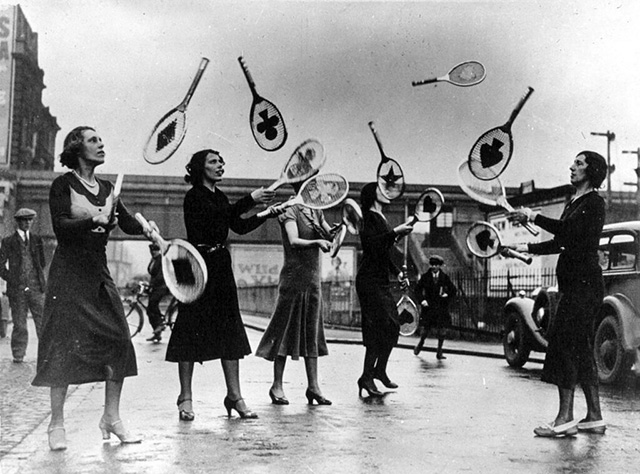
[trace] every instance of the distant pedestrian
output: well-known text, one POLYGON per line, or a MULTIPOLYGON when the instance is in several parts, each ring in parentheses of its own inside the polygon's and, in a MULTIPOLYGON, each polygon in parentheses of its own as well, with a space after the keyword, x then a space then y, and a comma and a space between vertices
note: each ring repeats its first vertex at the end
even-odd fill
MULTIPOLYGON (((279 218, 284 249, 284 264, 280 273, 278 297, 273 315, 257 349, 256 355, 274 362, 274 378, 269 394, 273 404, 282 405, 290 404, 283 391, 283 378, 287 355, 294 360, 304 357, 308 384, 306 395, 309 405, 315 401, 320 405, 331 405, 331 401, 323 397, 318 380, 318 357, 328 355, 323 325, 320 268, 320 252, 328 252, 331 246, 330 237, 330 228, 325 219, 322 211, 310 209, 300 205, 295 205, 288 208, 279 218)), ((296 192, 300 186, 293 186, 296 192)))
POLYGON ((363 372, 358 381, 359 395, 363 389, 371 396, 382 396, 373 379, 378 379, 388 388, 395 388, 399 386, 390 380, 387 374, 387 364, 391 353, 399 338, 399 325, 393 317, 396 313, 396 303, 391 292, 390 275, 398 278, 403 286, 408 284, 399 268, 391 261, 391 253, 397 238, 405 236, 413 230, 413 226, 403 223, 392 229, 383 213, 383 205, 389 204, 389 200, 381 194, 376 183, 368 183, 361 190, 361 206, 363 213, 363 228, 360 235, 363 252, 361 263, 356 278, 356 290, 360 301, 362 325, 362 335, 365 352, 363 372))
POLYGON ((601 306, 604 295, 604 285, 598 254, 600 236, 605 220, 605 201, 597 192, 607 174, 607 162, 601 155, 590 151, 583 151, 578 154, 570 168, 570 181, 577 191, 558 219, 548 218, 527 208, 516 211, 510 215, 511 219, 522 223, 530 221, 554 235, 553 240, 514 246, 516 250, 539 254, 559 253, 556 271, 560 298, 554 319, 546 334, 548 342, 542 376, 542 380, 558 387, 559 407, 555 420, 534 429, 535 435, 543 437, 573 436, 579 431, 602 434, 606 431, 606 425, 602 417, 598 389, 599 382, 593 347, 595 317, 601 306), (587 415, 581 420, 574 419, 574 390, 579 383, 586 398, 587 415))
POLYGON ((147 270, 150 276, 149 287, 149 296, 147 308, 147 314, 153 333, 146 341, 159 342, 162 340, 162 332, 165 328, 165 323, 163 314, 160 309, 160 305, 163 299, 170 294, 165 282, 162 271, 162 257, 159 246, 152 242, 149 246, 151 257, 147 270))
POLYGON ((16 231, 9 236, 2 239, 0 250, 0 275, 7 283, 7 295, 10 304, 13 323, 11 339, 11 346, 14 363, 23 363, 28 343, 27 317, 29 310, 34 320, 37 337, 40 338, 44 301, 44 293, 46 285, 44 270, 46 265, 42 237, 30 231, 36 215, 34 210, 26 208, 20 208, 15 214, 16 231))
MULTIPOLYGON (((104 145, 98 133, 91 127, 81 126, 73 129, 65 138, 60 159, 61 164, 72 170, 55 178, 50 189, 49 204, 53 228, 58 244, 52 260, 45 300, 43 324, 39 341, 37 372, 32 385, 50 387, 51 419, 48 429, 50 450, 62 450, 67 448, 64 424, 64 409, 68 386, 105 381, 104 411, 99 423, 103 439, 109 439, 112 433, 123 443, 139 443, 140 438, 129 433, 120 418, 120 401, 124 378, 137 375, 136 358, 122 304, 118 291, 107 266, 106 247, 110 232, 118 225, 125 233, 133 235, 143 234, 143 228, 128 211, 121 199, 114 203, 114 184, 95 176, 95 168, 105 162, 104 145)), ((151 222, 151 227, 157 230, 155 223, 151 222)))
POLYGON ((449 312, 449 303, 456 295, 457 291, 455 286, 451 281, 449 277, 442 269, 445 263, 443 258, 438 255, 434 255, 429 258, 430 269, 421 276, 414 290, 421 307, 419 340, 414 349, 414 354, 418 355, 423 348, 425 339, 432 329, 438 338, 436 358, 440 360, 447 358, 443 355, 443 345, 447 331, 451 326, 451 316, 449 312))

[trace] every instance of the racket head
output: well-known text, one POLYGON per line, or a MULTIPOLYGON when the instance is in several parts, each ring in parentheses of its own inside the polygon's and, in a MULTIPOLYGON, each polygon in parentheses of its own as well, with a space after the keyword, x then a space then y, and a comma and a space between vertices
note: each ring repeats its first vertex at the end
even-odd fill
POLYGON ((466 241, 467 246, 471 253, 481 258, 489 258, 498 254, 501 249, 501 240, 499 232, 491 223, 480 221, 473 224, 467 232, 466 241))
POLYGON ((382 195, 386 198, 391 201, 400 197, 403 195, 405 188, 405 182, 403 170, 397 161, 391 158, 385 158, 387 159, 380 162, 377 171, 377 184, 382 195))
POLYGON ((397 303, 397 321, 400 326, 399 334, 403 336, 411 336, 416 332, 419 322, 419 312, 417 307, 413 301, 408 295, 404 294, 397 303))
POLYGON ((183 141, 186 134, 187 126, 186 113, 176 107, 165 115, 155 126, 149 136, 143 148, 143 156, 146 162, 155 165, 162 163, 169 159, 177 150, 183 141))
POLYGON ((275 151, 281 148, 287 140, 287 131, 281 114, 275 105, 271 102, 261 97, 255 97, 250 110, 250 124, 252 133, 257 144, 263 149, 267 151, 275 151))
POLYGON ((355 200, 348 198, 344 202, 342 209, 342 221, 346 228, 351 234, 358 235, 362 229, 363 223, 363 215, 360 207, 355 200))
POLYGON ((204 291, 208 280, 208 274, 206 264, 203 258, 194 246, 188 242, 181 239, 175 239, 169 242, 169 246, 162 256, 162 262, 163 276, 167 287, 174 297, 183 303, 191 303, 199 298, 204 291))
POLYGON ((416 203, 414 211, 414 219, 420 222, 428 222, 438 216, 442 209, 444 202, 444 197, 438 189, 434 188, 427 188, 419 197, 416 203))
POLYGON ((478 202, 491 206, 500 206, 502 202, 507 200, 504 197, 504 188, 498 177, 490 181, 480 180, 471 172, 469 163, 466 159, 458 166, 458 178, 459 184, 465 193, 471 198, 478 202))
POLYGON ((326 160, 323 146, 318 140, 312 139, 308 139, 303 142, 296 148, 283 168, 279 182, 282 184, 293 184, 302 182, 317 174, 324 164, 326 160))
POLYGON ((509 128, 503 126, 494 128, 486 132, 477 139, 470 151, 468 159, 470 171, 480 180, 491 180, 500 176, 507 166, 512 156, 513 150, 513 139, 509 128))
POLYGON ((467 87, 479 84, 486 78, 486 70, 483 64, 477 61, 465 61, 453 67, 448 74, 448 81, 456 86, 467 87))
POLYGON ((338 254, 347 232, 347 227, 345 224, 341 224, 331 243, 330 254, 331 258, 333 258, 338 254))
POLYGON ((322 210, 330 208, 342 202, 347 196, 349 189, 349 184, 345 177, 336 173, 317 174, 306 180, 301 186, 296 197, 288 202, 302 204, 309 208, 322 210))

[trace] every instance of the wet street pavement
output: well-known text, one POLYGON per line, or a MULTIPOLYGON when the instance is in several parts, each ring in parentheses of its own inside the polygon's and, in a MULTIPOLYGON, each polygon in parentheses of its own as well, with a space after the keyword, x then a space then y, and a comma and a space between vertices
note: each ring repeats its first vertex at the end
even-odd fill
MULTIPOLYGON (((191 423, 179 422, 175 402, 178 392, 177 366, 163 361, 166 345, 145 342, 145 331, 134 339, 138 356, 139 376, 125 380, 121 412, 127 426, 144 437, 143 444, 122 446, 115 440, 103 444, 98 427, 104 396, 103 384, 82 385, 70 395, 66 406, 67 452, 50 452, 47 445, 48 390, 28 387, 35 363, 32 358, 22 365, 12 364, 7 338, 0 341, 1 374, 11 373, 11 394, 28 393, 26 400, 6 400, 7 385, 3 379, 3 446, 11 446, 0 461, 1 473, 268 473, 393 473, 397 472, 472 473, 563 473, 636 472, 640 463, 640 383, 632 376, 623 387, 601 389, 603 410, 609 429, 604 436, 586 435, 554 440, 533 437, 533 427, 552 420, 558 405, 555 387, 539 382, 540 363, 530 363, 520 370, 513 370, 499 357, 500 345, 453 341, 444 345, 451 350, 444 361, 436 361, 431 339, 427 350, 416 358, 410 349, 415 339, 403 339, 390 358, 389 376, 401 386, 381 399, 358 398, 356 382, 361 370, 363 347, 355 343, 360 334, 329 330, 330 346, 330 355, 319 362, 321 384, 324 395, 335 403, 331 406, 308 406, 305 398, 306 380, 303 361, 288 361, 285 375, 288 406, 271 406, 268 395, 273 365, 252 355, 240 362, 244 397, 261 418, 254 420, 228 419, 222 401, 226 392, 219 361, 196 366, 194 381, 194 409, 197 418, 191 423), (7 419, 7 403, 14 418, 7 419)), ((251 345, 255 348, 261 335, 257 318, 246 318, 251 345)), ((585 413, 584 396, 576 394, 576 418, 585 413)))

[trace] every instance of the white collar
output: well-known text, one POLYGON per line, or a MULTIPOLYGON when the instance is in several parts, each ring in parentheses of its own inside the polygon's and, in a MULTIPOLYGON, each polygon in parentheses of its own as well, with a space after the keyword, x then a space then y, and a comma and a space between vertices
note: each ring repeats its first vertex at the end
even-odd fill
POLYGON ((19 234, 23 241, 26 241, 29 235, 28 236, 28 231, 24 231, 20 229, 17 229, 18 234, 19 234))

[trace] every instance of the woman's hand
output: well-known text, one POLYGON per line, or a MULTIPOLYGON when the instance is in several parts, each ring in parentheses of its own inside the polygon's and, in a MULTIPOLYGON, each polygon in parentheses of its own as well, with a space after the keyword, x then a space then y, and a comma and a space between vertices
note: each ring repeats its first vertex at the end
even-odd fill
POLYGON ((529 208, 521 208, 508 213, 507 217, 509 221, 514 222, 518 224, 523 225, 529 222, 529 221, 533 222, 538 214, 534 212, 529 208))
POLYGON ((318 239, 316 242, 321 251, 325 253, 329 252, 331 248, 331 242, 327 240, 322 239, 318 239))
POLYGON ((283 203, 277 203, 279 204, 274 204, 268 207, 266 210, 268 213, 265 218, 270 218, 275 217, 285 212, 286 208, 286 207, 281 204, 283 203))
POLYGON ((403 236, 408 234, 412 232, 414 226, 407 223, 402 223, 394 228, 393 231, 399 236, 403 236))
POLYGON ((268 204, 275 198, 276 192, 262 187, 251 192, 251 196, 253 200, 257 203, 268 204))

